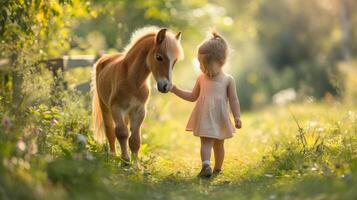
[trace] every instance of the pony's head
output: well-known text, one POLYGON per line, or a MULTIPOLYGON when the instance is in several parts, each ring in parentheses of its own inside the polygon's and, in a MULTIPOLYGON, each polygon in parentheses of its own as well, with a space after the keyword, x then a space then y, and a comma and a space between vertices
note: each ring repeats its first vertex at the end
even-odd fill
POLYGON ((183 51, 180 42, 181 32, 174 34, 170 32, 165 28, 158 31, 155 36, 155 43, 149 53, 147 57, 147 63, 157 83, 157 87, 160 92, 165 93, 169 91, 172 80, 172 70, 177 60, 183 58, 183 51))

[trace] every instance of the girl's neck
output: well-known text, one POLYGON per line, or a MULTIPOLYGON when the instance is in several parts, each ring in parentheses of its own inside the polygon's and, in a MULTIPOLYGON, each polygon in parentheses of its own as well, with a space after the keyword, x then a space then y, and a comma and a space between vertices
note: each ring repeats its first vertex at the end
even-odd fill
POLYGON ((212 76, 207 75, 207 73, 204 73, 206 77, 210 78, 211 79, 218 77, 219 75, 223 74, 223 71, 221 67, 219 70, 219 71, 212 76))

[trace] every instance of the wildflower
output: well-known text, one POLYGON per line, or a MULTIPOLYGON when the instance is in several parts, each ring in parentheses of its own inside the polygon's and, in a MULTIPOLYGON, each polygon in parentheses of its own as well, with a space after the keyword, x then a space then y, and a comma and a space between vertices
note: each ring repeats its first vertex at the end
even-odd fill
POLYGON ((54 126, 58 124, 58 121, 55 119, 54 118, 51 122, 51 125, 54 126))
POLYGON ((148 138, 148 134, 143 134, 142 137, 143 139, 147 139, 148 138))
POLYGON ((32 134, 36 136, 40 134, 39 133, 43 130, 40 128, 35 127, 33 128, 32 129, 32 134))
POLYGON ((73 155, 73 159, 77 161, 80 161, 81 159, 81 154, 77 153, 73 155))
POLYGON ((32 155, 37 153, 37 150, 38 152, 36 141, 35 143, 34 141, 30 143, 28 149, 29 154, 31 154, 32 155))
POLYGON ((318 128, 315 130, 318 132, 323 132, 325 129, 322 127, 318 128))
POLYGON ((318 122, 316 121, 310 121, 308 125, 309 125, 310 128, 313 128, 317 126, 318 124, 318 122))
POLYGON ((11 165, 17 165, 18 161, 19 160, 15 157, 11 157, 10 162, 11 165))
POLYGON ((90 161, 94 160, 94 156, 89 152, 88 153, 87 151, 86 156, 85 158, 90 161))
POLYGON ((352 111, 348 111, 349 119, 352 121, 350 122, 355 122, 356 120, 356 113, 352 111))
POLYGON ((18 150, 19 149, 21 151, 25 151, 26 147, 26 143, 21 139, 17 142, 16 146, 18 150))
POLYGON ((23 135, 24 137, 28 137, 30 135, 30 131, 28 127, 27 127, 23 129, 23 135))
POLYGON ((76 138, 79 143, 86 144, 87 142, 86 136, 85 136, 82 134, 77 134, 77 138, 76 138))
POLYGON ((11 128, 12 124, 11 119, 9 117, 5 116, 4 116, 1 123, 2 125, 5 129, 5 130, 9 130, 11 128))

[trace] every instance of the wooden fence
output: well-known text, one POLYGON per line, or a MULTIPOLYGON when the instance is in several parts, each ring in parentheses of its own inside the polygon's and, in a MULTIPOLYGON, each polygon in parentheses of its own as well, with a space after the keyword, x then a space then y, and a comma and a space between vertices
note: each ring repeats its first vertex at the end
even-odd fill
MULTIPOLYGON (((80 67, 89 67, 93 66, 93 65, 100 56, 101 55, 80 55, 70 56, 64 55, 66 56, 39 61, 39 63, 44 64, 45 64, 48 69, 52 72, 55 82, 56 81, 58 77, 59 71, 64 72, 68 70, 80 67)), ((0 71, 10 71, 11 67, 12 64, 10 59, 0 59, 0 71)), ((76 84, 75 88, 80 91, 85 91, 83 92, 89 91, 90 87, 90 80, 88 79, 89 80, 84 82, 76 84)), ((67 83, 64 80, 63 84, 67 87, 67 83)))

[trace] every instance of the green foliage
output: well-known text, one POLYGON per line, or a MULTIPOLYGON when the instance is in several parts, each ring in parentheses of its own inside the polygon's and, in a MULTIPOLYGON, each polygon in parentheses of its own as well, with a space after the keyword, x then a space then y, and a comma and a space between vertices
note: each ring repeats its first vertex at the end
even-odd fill
POLYGON ((155 1, 139 0, 133 0, 129 1, 93 1, 91 8, 91 15, 78 19, 78 26, 74 27, 73 36, 74 34, 73 46, 78 47, 82 50, 86 48, 94 47, 97 52, 100 51, 107 50, 104 47, 122 50, 129 41, 131 36, 134 31, 145 26, 152 25, 164 27, 169 27, 175 29, 182 29, 188 26, 185 14, 189 14, 187 9, 182 1, 164 0, 155 1), (97 35, 96 39, 104 37, 104 45, 93 45, 93 35, 97 35), (106 27, 102 29, 98 29, 98 23, 102 27, 106 27))
POLYGON ((0 42, 0 59, 6 58, 10 61, 5 67, 5 71, 1 70, 0 80, 2 83, 0 92, 4 99, 12 108, 11 112, 16 115, 21 115, 30 106, 46 100, 50 95, 50 85, 52 80, 45 66, 39 63, 40 60, 47 58, 61 55, 69 48, 68 44, 69 40, 68 36, 71 23, 70 17, 79 16, 82 10, 86 10, 86 8, 81 0, 74 0, 44 1, 40 0, 32 1, 12 1, 6 0, 1 2, 0 11, 0 23, 1 27, 0 42), (81 9, 73 10, 76 6, 81 9), (38 91, 37 94, 32 91, 38 91))
POLYGON ((82 2, 75 0, 44 1, 40 0, 23 1, 11 0, 6 0, 1 2, 0 11, 0 33, 1 48, 5 50, 1 52, 1 57, 10 57, 12 54, 24 52, 28 55, 37 55, 41 56, 48 55, 57 55, 61 52, 58 52, 59 49, 63 50, 66 45, 66 43, 70 21, 63 21, 70 16, 67 14, 75 15, 81 11, 74 12, 70 10, 70 6, 74 3, 77 4, 82 2))
POLYGON ((142 129, 143 143, 141 154, 142 171, 137 171, 129 167, 121 166, 119 158, 108 155, 107 145, 101 145, 93 141, 89 128, 89 119, 88 98, 81 98, 79 93, 73 93, 64 100, 66 107, 52 107, 42 104, 31 108, 27 114, 29 118, 26 128, 16 132, 13 125, 14 117, 1 114, 0 140, 1 178, 2 197, 47 199, 52 192, 57 192, 56 198, 87 198, 91 199, 128 198, 142 198, 153 199, 162 198, 215 199, 220 198, 265 199, 269 197, 282 198, 287 196, 297 198, 312 198, 334 194, 343 199, 354 199, 357 194, 353 191, 357 167, 355 121, 357 117, 355 108, 338 105, 315 104, 291 105, 287 108, 279 107, 267 108, 259 112, 242 114, 244 128, 238 131, 234 138, 226 141, 226 158, 223 173, 209 181, 201 180, 195 177, 199 170, 199 142, 197 138, 183 131, 187 117, 192 105, 170 96, 156 95, 152 98, 148 106, 149 112, 142 129), (33 141, 38 151, 30 150, 33 141), (78 104, 73 99, 82 99, 78 104), (19 189, 14 192, 15 185, 19 189), (326 107, 331 110, 326 113, 326 107))

